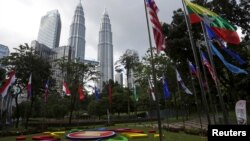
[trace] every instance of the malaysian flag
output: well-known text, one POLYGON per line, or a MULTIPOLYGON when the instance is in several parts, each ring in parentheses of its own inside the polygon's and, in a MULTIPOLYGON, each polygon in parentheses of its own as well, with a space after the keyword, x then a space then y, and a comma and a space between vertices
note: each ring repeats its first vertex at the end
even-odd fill
POLYGON ((159 51, 164 51, 165 47, 165 39, 164 35, 162 31, 162 27, 157 15, 158 9, 158 8, 154 0, 146 0, 146 3, 148 11, 150 16, 150 20, 152 25, 154 37, 157 50, 157 53, 161 52, 159 51))
POLYGON ((205 55, 201 50, 201 56, 203 65, 206 66, 213 80, 216 82, 216 78, 217 79, 215 75, 214 71, 208 60, 206 59, 205 55))

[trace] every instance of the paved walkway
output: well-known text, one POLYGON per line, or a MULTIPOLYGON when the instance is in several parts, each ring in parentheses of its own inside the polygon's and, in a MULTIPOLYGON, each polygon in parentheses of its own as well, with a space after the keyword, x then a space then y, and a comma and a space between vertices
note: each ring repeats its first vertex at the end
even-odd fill
MULTIPOLYGON (((208 127, 208 123, 206 118, 203 117, 201 120, 201 124, 199 118, 197 118, 184 121, 186 122, 181 121, 172 123, 167 123, 165 119, 165 121, 162 121, 162 126, 165 127, 176 128, 176 129, 185 127, 185 129, 201 129, 201 126, 203 130, 207 131, 208 127)), ((159 128, 158 127, 158 124, 154 123, 150 124, 136 124, 135 126, 147 127, 151 127, 155 129, 159 128)))
MULTIPOLYGON (((180 128, 185 127, 187 129, 195 129, 193 128, 200 129, 207 130, 208 126, 208 123, 206 118, 202 118, 201 120, 201 124, 199 119, 200 118, 196 119, 193 119, 187 120, 183 122, 184 121, 173 123, 167 124, 169 123, 164 122, 162 125, 167 127, 176 128, 180 128)), ((157 126, 158 128, 158 125, 157 126)))

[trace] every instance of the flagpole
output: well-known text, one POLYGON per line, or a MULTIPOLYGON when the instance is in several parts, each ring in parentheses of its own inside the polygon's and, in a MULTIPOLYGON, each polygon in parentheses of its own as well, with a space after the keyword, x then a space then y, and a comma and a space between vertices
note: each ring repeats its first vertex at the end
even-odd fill
POLYGON ((196 91, 194 85, 193 77, 191 72, 190 70, 191 79, 192 87, 195 98, 195 104, 198 112, 200 125, 201 126, 201 130, 203 130, 202 127, 201 112, 198 104, 198 101, 196 91))
MULTIPOLYGON (((181 96, 179 84, 177 78, 176 80, 177 86, 178 94, 180 98, 180 100, 182 103, 182 96, 181 96)), ((184 109, 182 108, 180 108, 182 113, 183 126, 185 130, 185 121, 183 113, 184 109)), ((177 69, 176 68, 176 70, 177 70, 177 69)), ((179 105, 180 103, 178 104, 179 105)), ((179 107, 179 106, 178 106, 178 107, 179 107)))
MULTIPOLYGON (((208 90, 207 91, 208 96, 209 100, 209 103, 213 117, 214 121, 215 124, 216 122, 215 113, 215 109, 213 107, 212 99, 210 91, 210 88, 208 82, 207 76, 207 72, 204 66, 205 65, 202 65, 203 73, 205 80, 205 81, 207 85, 208 90)), ((201 47, 199 43, 197 41, 197 45, 200 56, 200 60, 202 61, 201 51, 201 47)), ((204 86, 205 88, 205 85, 204 86)))
POLYGON ((207 39, 207 32, 205 28, 204 29, 204 25, 202 21, 201 24, 204 35, 204 38, 206 43, 206 47, 208 52, 210 62, 213 70, 214 70, 214 74, 217 79, 216 80, 215 79, 216 85, 217 92, 219 96, 220 105, 223 113, 224 123, 224 124, 228 124, 229 123, 228 119, 228 115, 225 105, 225 103, 222 96, 220 87, 220 83, 217 76, 218 76, 216 71, 215 68, 215 67, 213 59, 212 52, 207 39))
MULTIPOLYGON (((143 0, 144 2, 144 4, 146 19, 148 32, 149 42, 150 47, 151 61, 152 70, 154 85, 156 88, 156 79, 155 66, 153 58, 154 58, 153 53, 153 49, 151 39, 149 24, 148 19, 148 14, 146 6, 146 4, 145 0, 143 0)), ((160 113, 159 102, 158 95, 156 91, 156 89, 154 89, 156 100, 157 116, 158 123, 159 137, 160 141, 163 141, 162 134, 162 129, 161 122, 160 113)))
POLYGON ((184 14, 185 20, 187 27, 190 41, 192 50, 193 52, 193 54, 195 62, 197 73, 198 76, 197 76, 199 83, 200 88, 201 90, 201 94, 203 102, 204 105, 207 118, 208 124, 212 123, 211 122, 210 118, 208 105, 204 90, 204 88, 202 84, 202 81, 199 64, 198 60, 197 53, 194 43, 193 37, 191 33, 191 28, 190 23, 187 18, 186 15, 187 15, 186 10, 184 3, 184 2, 185 1, 181 0, 182 1, 184 14))

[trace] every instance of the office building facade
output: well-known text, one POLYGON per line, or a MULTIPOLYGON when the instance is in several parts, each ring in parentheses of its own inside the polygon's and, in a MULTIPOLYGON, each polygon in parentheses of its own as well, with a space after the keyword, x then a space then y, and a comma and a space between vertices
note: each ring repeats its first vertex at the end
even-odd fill
POLYGON ((38 37, 37 41, 40 43, 45 45, 50 48, 57 48, 59 45, 60 40, 61 26, 61 20, 60 15, 58 11, 59 10, 53 10, 48 12, 47 13, 47 14, 41 18, 40 26, 39 30, 38 37))
POLYGON ((9 56, 9 54, 10 52, 8 47, 4 45, 0 44, 0 59, 4 57, 9 56))

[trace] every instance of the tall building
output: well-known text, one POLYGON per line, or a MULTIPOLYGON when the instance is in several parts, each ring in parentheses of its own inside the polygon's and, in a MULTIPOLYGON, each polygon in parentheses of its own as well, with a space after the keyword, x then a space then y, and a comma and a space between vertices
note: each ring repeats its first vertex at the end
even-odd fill
POLYGON ((61 22, 60 15, 58 11, 59 10, 54 10, 47 12, 47 14, 41 18, 40 26, 38 35, 38 39, 37 39, 39 43, 43 44, 50 48, 57 48, 59 45, 61 29, 61 22))
POLYGON ((4 45, 0 44, 0 59, 4 57, 9 55, 10 52, 8 47, 4 45))
POLYGON ((70 26, 70 32, 69 43, 68 43, 71 48, 71 58, 72 60, 76 59, 80 59, 80 61, 83 61, 85 58, 85 21, 83 9, 81 2, 80 0, 80 2, 77 6, 75 10, 75 11, 72 23, 70 26))
POLYGON ((38 42, 37 40, 33 40, 31 43, 31 47, 35 49, 36 54, 40 56, 42 58, 48 61, 51 61, 55 59, 56 52, 55 52, 50 48, 47 46, 43 44, 38 42))
POLYGON ((111 79, 114 80, 113 77, 113 55, 113 50, 112 37, 111 26, 109 16, 106 10, 105 8, 105 10, 103 16, 101 20, 99 35, 98 54, 98 60, 100 63, 99 69, 101 77, 100 75, 100 77, 99 88, 103 88, 102 87, 103 82, 105 82, 111 79))
POLYGON ((123 88, 123 73, 119 72, 115 74, 115 82, 116 82, 122 86, 123 88))

